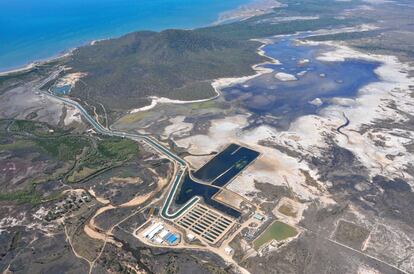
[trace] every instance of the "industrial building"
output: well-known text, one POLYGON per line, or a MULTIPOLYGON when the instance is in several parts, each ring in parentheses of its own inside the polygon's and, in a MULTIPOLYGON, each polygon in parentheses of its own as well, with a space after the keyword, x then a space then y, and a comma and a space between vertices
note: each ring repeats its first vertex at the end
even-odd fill
POLYGON ((156 222, 143 232, 143 237, 144 237, 156 243, 157 244, 162 244, 165 242, 169 245, 173 245, 179 242, 180 236, 173 233, 164 227, 164 224, 160 223, 161 222, 156 222))
POLYGON ((164 225, 158 222, 154 224, 143 233, 143 236, 151 240, 155 237, 154 236, 164 228, 164 225))

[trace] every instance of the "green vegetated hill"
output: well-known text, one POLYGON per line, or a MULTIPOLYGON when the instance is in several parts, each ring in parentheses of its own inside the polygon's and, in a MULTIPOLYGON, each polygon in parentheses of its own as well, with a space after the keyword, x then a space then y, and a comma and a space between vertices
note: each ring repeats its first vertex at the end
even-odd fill
MULTIPOLYGON (((295 5, 294 1, 289 0, 286 8, 280 10, 276 13, 252 18, 244 21, 192 30, 167 30, 160 32, 154 32, 144 31, 132 33, 118 38, 99 42, 92 46, 83 47, 75 51, 73 56, 67 64, 74 71, 86 72, 88 75, 73 88, 71 95, 93 105, 102 103, 108 111, 124 111, 128 109, 141 107, 150 103, 150 96, 166 97, 171 99, 188 100, 209 98, 215 94, 211 84, 213 79, 225 77, 237 77, 254 74, 251 66, 266 60, 256 53, 259 43, 249 40, 253 38, 261 38, 279 34, 284 34, 330 27, 335 27, 351 24, 350 20, 340 19, 330 16, 331 12, 335 5, 326 5, 326 10, 323 15, 313 20, 297 20, 286 22, 274 22, 275 17, 307 14, 303 7, 295 5)), ((320 4, 321 0, 312 0, 312 4, 320 4)))
POLYGON ((167 97, 173 99, 188 100, 208 98, 215 94, 211 86, 211 80, 220 77, 229 77, 254 74, 251 65, 265 60, 255 52, 259 44, 255 42, 241 42, 204 35, 197 32, 184 30, 168 30, 161 32, 137 32, 115 39, 100 42, 94 46, 84 47, 76 51, 68 65, 78 71, 89 73, 73 90, 71 95, 93 103, 99 102, 114 110, 138 107, 149 103, 148 96, 167 97))

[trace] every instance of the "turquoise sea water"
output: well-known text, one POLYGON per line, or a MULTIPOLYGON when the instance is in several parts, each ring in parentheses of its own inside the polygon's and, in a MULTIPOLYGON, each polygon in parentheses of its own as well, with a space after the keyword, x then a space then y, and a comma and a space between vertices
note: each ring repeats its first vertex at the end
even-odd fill
POLYGON ((193 28, 208 25, 216 21, 221 12, 231 10, 250 1, 251 0, 0 0, 0 71, 20 67, 28 63, 56 56, 66 50, 86 43, 92 40, 119 36, 126 33, 137 30, 160 30, 170 28, 193 28))

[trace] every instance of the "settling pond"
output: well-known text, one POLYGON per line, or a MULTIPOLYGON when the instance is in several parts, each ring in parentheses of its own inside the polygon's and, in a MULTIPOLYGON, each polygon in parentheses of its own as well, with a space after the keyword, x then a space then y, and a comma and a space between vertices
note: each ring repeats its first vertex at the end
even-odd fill
POLYGON ((251 163, 259 156, 258 152, 236 144, 230 144, 228 147, 214 157, 202 167, 193 174, 196 181, 186 174, 175 198, 175 205, 182 205, 195 196, 202 197, 205 203, 221 212, 236 218, 240 217, 240 212, 211 198, 220 191, 220 187, 224 186, 234 178, 246 167, 251 163), (195 182, 198 180, 204 183, 195 182))

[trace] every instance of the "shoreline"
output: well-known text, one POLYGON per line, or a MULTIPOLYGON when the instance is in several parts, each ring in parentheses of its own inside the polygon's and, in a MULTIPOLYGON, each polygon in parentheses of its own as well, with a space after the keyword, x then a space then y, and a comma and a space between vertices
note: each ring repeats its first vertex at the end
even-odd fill
POLYGON ((70 56, 78 47, 77 48, 73 48, 68 50, 65 52, 52 57, 41 60, 35 61, 33 61, 21 67, 15 68, 5 71, 0 71, 0 77, 7 76, 17 73, 25 72, 31 70, 37 66, 41 66, 54 61, 70 56))
POLYGON ((211 25, 217 25, 234 22, 246 20, 255 16, 264 15, 272 12, 276 8, 282 7, 284 5, 276 0, 253 0, 248 3, 240 6, 232 10, 220 13, 218 19, 211 25))
MULTIPOLYGON (((311 32, 303 31, 305 32, 297 32, 290 34, 285 34, 262 38, 251 39, 251 41, 255 41, 262 44, 257 49, 255 53, 270 60, 268 61, 252 65, 251 67, 256 73, 252 75, 229 78, 221 78, 213 79, 211 84, 216 94, 210 98, 186 101, 176 100, 163 97, 159 98, 154 96, 150 97, 151 101, 149 105, 139 108, 133 109, 128 111, 128 114, 138 113, 138 112, 151 110, 161 103, 182 104, 187 104, 204 102, 216 99, 222 94, 220 90, 235 84, 242 83, 268 73, 274 72, 273 69, 261 67, 268 64, 280 65, 280 61, 272 57, 267 55, 263 48, 270 44, 272 44, 276 38, 297 35, 308 33, 309 36, 316 35, 323 35, 336 33, 371 30, 376 28, 375 26, 366 24, 356 26, 331 30, 322 29, 311 32)), ((301 43, 307 43, 305 42, 298 41, 301 43)))
POLYGON ((403 135, 411 136, 408 130, 403 134, 392 129, 382 132, 386 143, 383 147, 375 145, 375 140, 360 131, 363 126, 373 127, 382 121, 388 120, 398 124, 406 121, 405 114, 400 113, 392 107, 391 102, 396 103, 396 108, 412 115, 411 107, 414 102, 409 92, 410 86, 414 85, 414 79, 407 74, 412 68, 409 64, 401 61, 394 55, 372 54, 354 49, 348 45, 330 41, 324 42, 309 42, 309 44, 323 44, 334 47, 333 50, 320 55, 318 59, 327 62, 341 62, 347 59, 356 59, 380 62, 380 66, 374 71, 380 81, 365 85, 359 89, 357 95, 353 98, 337 97, 334 103, 324 108, 319 115, 325 119, 336 119, 341 120, 341 112, 351 121, 344 130, 347 136, 341 135, 337 137, 337 144, 351 151, 370 171, 370 176, 381 175, 390 178, 397 172, 403 174, 409 184, 414 189, 413 176, 407 173, 404 167, 405 163, 414 161, 414 157, 404 146, 411 141, 403 135), (397 155, 393 160, 387 159, 386 155, 397 155))
MULTIPOLYGON (((29 62, 23 65, 10 68, 0 69, 0 77, 7 76, 11 74, 28 71, 32 69, 37 66, 41 65, 69 56, 76 50, 81 47, 93 45, 99 42, 111 39, 115 39, 128 34, 141 31, 147 31, 144 29, 138 29, 133 31, 125 33, 121 35, 115 35, 110 37, 98 39, 92 39, 78 46, 71 48, 66 49, 50 57, 29 62)), ((247 6, 253 5, 253 8, 256 2, 277 2, 277 0, 250 0, 250 3, 245 4, 237 7, 231 10, 225 11, 218 14, 216 20, 207 24, 207 25, 194 28, 179 28, 182 29, 190 30, 204 27, 208 27, 220 24, 225 22, 217 23, 222 15, 226 13, 234 13, 235 15, 244 11, 240 8, 247 6)), ((238 21, 245 20, 240 16, 239 19, 235 19, 234 21, 238 21)), ((168 28, 157 31, 160 32, 169 29, 168 28)), ((273 9, 268 7, 267 9, 273 9)))
MULTIPOLYGON (((330 144, 324 140, 328 136, 339 146, 352 152, 365 168, 370 170, 369 177, 379 175, 392 179, 397 172, 407 179, 410 185, 414 190, 414 177, 407 173, 405 169, 406 163, 414 162, 414 155, 407 150, 404 146, 410 143, 413 130, 402 131, 398 126, 394 129, 388 129, 381 132, 382 138, 376 135, 376 129, 381 127, 382 121, 390 120, 398 124, 403 124, 407 119, 404 114, 398 112, 391 103, 395 100, 396 108, 413 115, 412 107, 414 100, 408 91, 410 85, 414 85, 414 78, 409 76, 407 72, 412 67, 408 64, 400 61, 394 55, 371 54, 357 50, 340 42, 315 42, 332 47, 317 55, 319 60, 326 62, 340 62, 347 59, 359 59, 380 62, 380 66, 374 70, 380 80, 360 87, 357 94, 351 98, 341 97, 335 97, 330 104, 322 109, 320 113, 301 116, 294 120, 286 131, 280 131, 267 125, 259 125, 243 132, 239 130, 249 126, 246 115, 237 113, 231 116, 221 117, 211 120, 211 125, 207 132, 176 139, 176 145, 187 149, 190 154, 200 154, 220 150, 228 141, 248 145, 261 152, 266 158, 253 168, 247 169, 238 179, 230 184, 227 188, 245 197, 252 197, 253 193, 260 192, 255 188, 254 179, 270 182, 275 185, 281 185, 286 180, 295 183, 288 184, 294 193, 305 200, 317 198, 328 204, 334 202, 324 191, 325 184, 321 184, 322 190, 310 191, 301 184, 305 180, 300 170, 305 170, 319 182, 318 174, 305 162, 281 152, 277 149, 261 144, 260 141, 265 140, 284 147, 297 150, 305 155, 321 157, 330 144), (349 124, 341 130, 346 136, 335 131, 339 126, 344 124, 344 114, 349 120, 349 124), (376 140, 385 140, 383 146, 376 144, 376 140), (368 127, 368 132, 360 131, 364 126, 368 127), (395 158, 386 158, 392 154, 395 158)), ((197 159, 185 157, 191 164, 197 159)), ((331 185, 328 180, 326 186, 331 185)))
POLYGON ((265 38, 263 39, 251 39, 251 41, 256 41, 262 43, 257 49, 255 53, 270 60, 264 62, 252 65, 251 67, 256 73, 252 75, 238 77, 226 78, 221 78, 213 79, 211 85, 214 90, 216 94, 211 97, 203 99, 186 101, 170 99, 165 97, 158 97, 154 96, 148 97, 151 99, 151 103, 149 105, 134 109, 128 111, 128 114, 132 114, 153 109, 159 104, 187 104, 204 102, 213 100, 217 98, 222 95, 221 89, 225 88, 232 85, 245 82, 252 79, 267 73, 273 72, 273 69, 261 67, 268 64, 280 64, 280 61, 272 57, 266 55, 265 51, 262 49, 266 46, 274 42, 269 38, 265 38))

